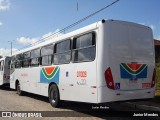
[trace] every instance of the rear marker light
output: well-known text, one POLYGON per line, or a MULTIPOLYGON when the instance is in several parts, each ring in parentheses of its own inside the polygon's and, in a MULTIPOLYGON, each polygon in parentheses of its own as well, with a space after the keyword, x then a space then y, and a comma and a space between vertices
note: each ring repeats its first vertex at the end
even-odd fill
POLYGON ((109 82, 109 86, 112 86, 112 82, 109 82))
POLYGON ((118 93, 115 95, 119 96, 122 94, 118 93))
POLYGON ((156 74, 156 70, 154 69, 152 77, 151 87, 154 87, 155 86, 156 74))
POLYGON ((91 88, 98 88, 95 86, 91 86, 91 88))
POLYGON ((106 82, 107 87, 111 89, 115 89, 114 84, 114 82, 112 74, 110 67, 105 71, 105 75, 104 73, 106 82))

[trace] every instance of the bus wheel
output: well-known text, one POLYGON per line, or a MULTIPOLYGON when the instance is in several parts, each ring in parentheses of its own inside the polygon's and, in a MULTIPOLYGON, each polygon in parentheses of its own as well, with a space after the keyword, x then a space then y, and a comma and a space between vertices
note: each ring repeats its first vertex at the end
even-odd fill
POLYGON ((50 86, 49 91, 49 100, 50 104, 54 107, 59 107, 60 105, 60 100, 59 91, 56 85, 54 84, 50 86))
POLYGON ((16 90, 17 88, 17 93, 20 97, 21 96, 23 92, 22 92, 19 81, 17 84, 16 90))

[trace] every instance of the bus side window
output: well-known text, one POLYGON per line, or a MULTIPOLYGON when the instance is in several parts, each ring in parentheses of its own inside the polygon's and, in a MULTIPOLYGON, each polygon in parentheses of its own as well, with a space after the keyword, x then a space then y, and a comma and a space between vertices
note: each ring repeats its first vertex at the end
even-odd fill
POLYGON ((21 68, 21 61, 16 61, 15 64, 15 68, 21 68))
POLYGON ((16 55, 15 66, 15 68, 21 68, 22 66, 22 60, 24 59, 23 54, 18 54, 20 55, 16 55))
POLYGON ((41 58, 42 56, 41 61, 41 65, 45 66, 50 65, 52 64, 53 56, 53 44, 50 45, 42 47, 41 52, 41 58))
POLYGON ((11 61, 11 59, 9 59, 7 63, 8 69, 10 69, 11 61))
POLYGON ((54 64, 66 64, 70 63, 71 57, 71 40, 67 40, 60 42, 56 44, 55 43, 54 57, 54 64))
POLYGON ((72 61, 75 62, 82 62, 93 61, 95 58, 96 49, 95 44, 95 33, 90 33, 74 38, 73 40, 73 44, 72 49, 73 47, 72 54, 72 61))
POLYGON ((1 71, 3 71, 4 67, 4 61, 1 61, 1 71))
POLYGON ((0 63, 0 72, 1 70, 1 61, 0 63))
POLYGON ((30 51, 23 53, 24 59, 22 65, 22 67, 29 67, 30 65, 30 59, 31 55, 30 57, 30 51))
POLYGON ((39 57, 31 59, 31 66, 35 67, 33 66, 39 66, 40 64, 39 57))
POLYGON ((31 66, 35 67, 33 66, 39 66, 40 64, 40 48, 36 49, 31 51, 31 66))
POLYGON ((24 61, 23 59, 22 67, 29 67, 30 65, 30 59, 25 59, 24 61))
POLYGON ((12 56, 11 59, 11 67, 10 65, 11 69, 13 69, 15 68, 15 56, 12 56))
POLYGON ((15 62, 12 62, 11 65, 11 69, 14 69, 15 67, 15 62))

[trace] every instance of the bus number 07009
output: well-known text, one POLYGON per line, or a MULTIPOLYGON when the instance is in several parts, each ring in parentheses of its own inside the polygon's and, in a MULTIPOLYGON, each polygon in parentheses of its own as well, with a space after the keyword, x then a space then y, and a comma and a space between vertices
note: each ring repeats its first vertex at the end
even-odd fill
POLYGON ((77 77, 79 77, 83 78, 87 77, 87 71, 77 71, 77 77))

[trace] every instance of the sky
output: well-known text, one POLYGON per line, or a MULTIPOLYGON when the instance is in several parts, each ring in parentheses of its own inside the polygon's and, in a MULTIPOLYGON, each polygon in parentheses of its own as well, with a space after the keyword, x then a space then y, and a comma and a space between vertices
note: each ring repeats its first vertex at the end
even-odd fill
MULTIPOLYGON (((0 0, 0 55, 6 55, 10 54, 11 48, 11 41, 12 43, 12 51, 20 49, 29 44, 32 44, 45 37, 55 32, 64 28, 81 19, 98 10, 115 0, 0 0), (78 2, 78 7, 76 6, 78 2)), ((90 18, 83 22, 66 32, 72 31, 103 19, 113 19, 133 22, 149 26, 153 29, 153 35, 155 39, 160 39, 160 17, 159 13, 160 9, 160 0, 121 0, 110 7, 90 18)))

